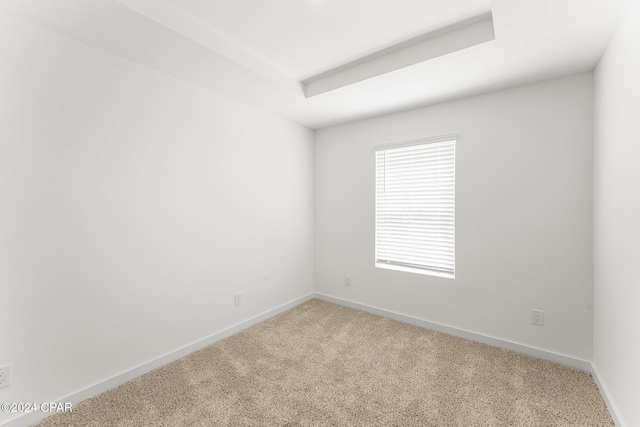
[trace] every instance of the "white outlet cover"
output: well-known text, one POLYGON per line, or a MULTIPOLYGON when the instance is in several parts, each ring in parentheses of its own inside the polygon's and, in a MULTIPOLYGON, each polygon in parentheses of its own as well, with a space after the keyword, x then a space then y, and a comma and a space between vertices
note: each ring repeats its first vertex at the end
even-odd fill
POLYGON ((531 323, 535 325, 542 326, 544 325, 544 311, 535 309, 531 309, 531 323))
POLYGON ((8 386, 11 385, 11 364, 0 367, 0 388, 3 388, 8 386))

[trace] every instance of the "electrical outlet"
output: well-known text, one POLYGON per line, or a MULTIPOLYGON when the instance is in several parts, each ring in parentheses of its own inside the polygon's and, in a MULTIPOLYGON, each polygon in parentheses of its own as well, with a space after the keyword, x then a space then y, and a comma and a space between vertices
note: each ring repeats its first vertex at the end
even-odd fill
POLYGON ((531 312, 532 314, 531 323, 535 325, 542 326, 544 325, 544 311, 535 309, 532 309, 531 312))
POLYGON ((351 275, 345 275, 344 278, 344 282, 345 286, 351 286, 351 275))
POLYGON ((242 293, 236 293, 235 296, 235 306, 239 306, 242 305, 242 293))
POLYGON ((11 385, 11 369, 12 365, 10 364, 0 367, 0 388, 3 388, 8 386, 11 385))

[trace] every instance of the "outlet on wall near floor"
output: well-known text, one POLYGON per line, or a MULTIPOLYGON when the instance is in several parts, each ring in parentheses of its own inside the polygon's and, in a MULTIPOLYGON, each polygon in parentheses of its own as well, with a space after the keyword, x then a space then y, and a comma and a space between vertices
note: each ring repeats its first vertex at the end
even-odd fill
POLYGON ((351 275, 345 275, 344 278, 344 282, 345 286, 351 286, 351 275))
POLYGON ((0 388, 3 388, 8 386, 11 385, 11 364, 0 367, 0 388))
POLYGON ((236 293, 235 296, 235 306, 239 306, 242 305, 243 300, 242 295, 242 293, 236 293))
POLYGON ((544 311, 535 309, 532 309, 532 314, 531 323, 535 325, 542 326, 543 326, 544 322, 544 311))

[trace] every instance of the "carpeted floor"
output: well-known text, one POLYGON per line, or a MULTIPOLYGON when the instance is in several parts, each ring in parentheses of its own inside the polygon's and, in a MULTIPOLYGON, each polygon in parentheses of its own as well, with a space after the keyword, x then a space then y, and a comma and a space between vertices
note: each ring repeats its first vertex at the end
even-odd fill
POLYGON ((568 367, 413 326, 318 300, 313 300, 78 405, 70 412, 52 416, 41 423, 40 427, 69 426, 292 426, 599 426, 612 426, 613 422, 590 375, 568 367))

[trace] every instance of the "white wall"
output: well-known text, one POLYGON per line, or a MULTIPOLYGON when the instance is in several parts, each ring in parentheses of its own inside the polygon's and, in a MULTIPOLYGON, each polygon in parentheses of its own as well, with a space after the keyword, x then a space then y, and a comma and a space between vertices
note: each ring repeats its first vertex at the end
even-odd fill
POLYGON ((636 1, 608 47, 595 72, 595 90, 594 207, 594 365, 622 424, 628 426, 640 426, 640 157, 640 2, 636 1))
MULTIPOLYGON (((62 398, 313 291, 313 132, 302 127, 9 17, 0 13, 0 365, 13 362, 13 385, 0 391, 0 402, 47 402, 62 398), (244 292, 244 306, 234 307, 234 292, 244 292)), ((17 414, 0 413, 0 424, 17 414)))
POLYGON ((583 360, 590 360, 592 355, 592 147, 593 83, 591 72, 569 77, 316 131, 316 292, 583 360), (374 268, 374 158, 372 148, 377 145, 452 133, 459 134, 456 164, 456 280, 374 268), (531 308, 545 310, 545 326, 530 325, 531 308), (343 286, 344 274, 352 274, 352 287, 343 286))

